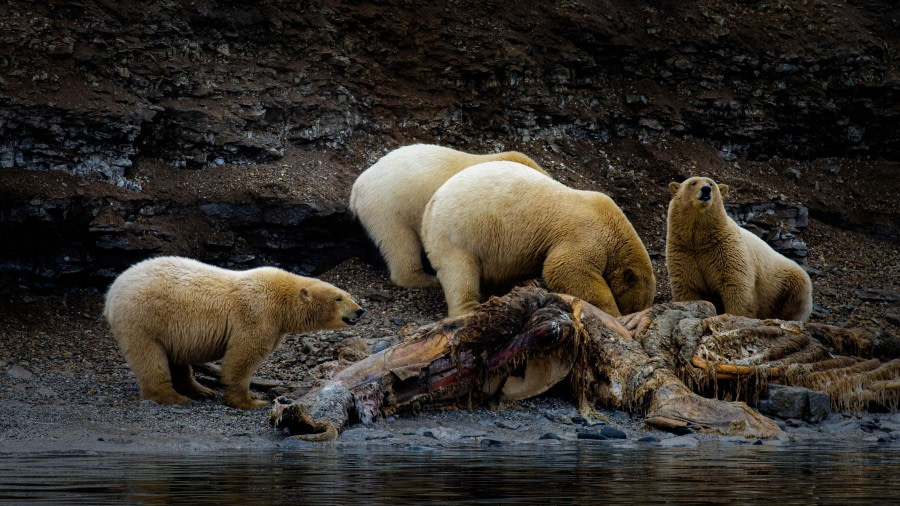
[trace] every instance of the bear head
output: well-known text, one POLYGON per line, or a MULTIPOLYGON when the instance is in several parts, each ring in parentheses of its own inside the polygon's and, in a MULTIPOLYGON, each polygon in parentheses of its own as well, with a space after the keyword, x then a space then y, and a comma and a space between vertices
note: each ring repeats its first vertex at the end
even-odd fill
POLYGON ((652 305, 656 290, 656 281, 651 266, 646 269, 636 269, 632 267, 626 267, 622 269, 617 269, 608 275, 607 283, 609 286, 621 315, 626 315, 646 309, 652 305))
POLYGON ((681 211, 692 211, 700 213, 713 209, 724 209, 723 198, 728 193, 729 187, 724 184, 719 185, 709 177, 691 177, 680 183, 672 182, 668 185, 672 196, 670 208, 676 207, 681 211))
POLYGON ((279 276, 273 290, 280 295, 283 331, 294 333, 326 329, 335 329, 356 324, 360 316, 365 312, 357 303, 349 293, 329 283, 316 279, 285 273, 279 276))
POLYGON ((326 282, 318 281, 308 286, 301 287, 298 295, 302 303, 306 306, 313 324, 318 328, 327 329, 334 329, 356 324, 360 316, 365 312, 357 303, 350 294, 326 282))

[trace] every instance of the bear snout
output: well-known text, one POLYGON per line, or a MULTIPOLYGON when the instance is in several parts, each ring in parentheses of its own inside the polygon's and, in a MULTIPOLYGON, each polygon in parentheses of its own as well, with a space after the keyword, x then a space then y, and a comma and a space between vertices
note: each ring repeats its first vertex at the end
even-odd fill
POLYGON ((701 186, 699 200, 704 201, 708 201, 711 199, 711 195, 712 187, 709 185, 704 185, 702 188, 701 186))
POLYGON ((361 316, 365 313, 365 310, 359 307, 352 316, 345 316, 341 318, 343 322, 349 325, 355 325, 358 321, 361 316))

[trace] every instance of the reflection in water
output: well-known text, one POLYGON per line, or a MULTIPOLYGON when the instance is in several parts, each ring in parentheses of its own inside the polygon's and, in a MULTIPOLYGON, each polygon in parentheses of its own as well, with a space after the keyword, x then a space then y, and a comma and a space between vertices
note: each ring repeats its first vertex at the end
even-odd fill
POLYGON ((850 448, 806 446, 735 446, 712 442, 693 449, 619 448, 601 443, 566 446, 511 446, 500 448, 441 449, 308 447, 274 452, 216 452, 169 455, 126 454, 3 456, 0 460, 0 503, 30 500, 66 503, 126 503, 165 504, 184 501, 232 504, 287 502, 301 503, 376 503, 412 500, 423 502, 664 502, 746 501, 773 498, 783 502, 811 503, 815 502, 870 503, 898 500, 900 487, 900 447, 880 446, 850 448))

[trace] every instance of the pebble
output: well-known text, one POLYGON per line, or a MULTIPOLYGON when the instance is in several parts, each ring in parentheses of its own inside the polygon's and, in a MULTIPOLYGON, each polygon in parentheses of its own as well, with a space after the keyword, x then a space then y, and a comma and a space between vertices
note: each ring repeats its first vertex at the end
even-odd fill
POLYGON ((34 375, 32 372, 25 368, 18 365, 13 365, 6 372, 7 376, 15 380, 28 381, 33 379, 34 375))
POLYGON ((571 418, 573 423, 589 427, 600 425, 604 425, 607 423, 602 421, 583 417, 583 416, 578 415, 571 418))
POLYGON ((600 434, 608 438, 613 439, 627 439, 627 434, 623 431, 614 427, 606 426, 601 429, 600 434))
POLYGON ((900 313, 894 312, 886 312, 885 315, 886 320, 893 325, 898 326, 900 326, 900 313))
POLYGON ((368 433, 365 438, 366 441, 372 440, 379 440, 393 438, 393 434, 391 432, 378 430, 373 430, 368 433))
POLYGON ((566 425, 572 425, 574 422, 572 418, 564 414, 555 413, 550 411, 544 411, 543 414, 546 418, 552 422, 558 423, 566 425))
POLYGON ((343 431, 340 435, 340 439, 349 441, 356 440, 367 440, 369 435, 371 432, 370 430, 364 427, 355 427, 343 431))
POLYGON ((540 437, 539 436, 539 440, 562 440, 562 437, 554 433, 546 433, 540 437))
POLYGON ((879 428, 878 424, 872 421, 867 421, 860 422, 860 429, 867 433, 871 433, 879 428))
POLYGON ((649 443, 656 443, 660 442, 660 439, 654 436, 650 435, 646 436, 643 436, 637 440, 638 442, 649 443))
POLYGON ((362 292, 362 297, 371 301, 378 302, 391 302, 394 298, 389 292, 372 288, 367 288, 362 292))
POLYGON ((426 452, 435 451, 434 447, 418 445, 410 445, 406 448, 411 451, 426 452))
POLYGON ((422 429, 422 436, 429 437, 440 441, 455 440, 460 439, 460 433, 452 429, 441 427, 434 428, 422 429))
POLYGON ((597 432, 591 432, 585 431, 587 432, 581 432, 577 433, 577 439, 598 440, 605 440, 609 438, 597 432))
POLYGON ((372 349, 372 354, 378 353, 382 351, 391 347, 391 342, 387 340, 382 339, 382 340, 377 341, 373 344, 372 349))
POLYGON ((499 420, 501 421, 496 422, 496 426, 502 428, 513 430, 519 429, 523 425, 517 422, 504 420, 499 420))
POLYGON ((51 389, 47 387, 42 387, 36 391, 41 396, 45 398, 49 398, 57 396, 56 392, 51 389))
POLYGON ((698 441, 695 437, 688 435, 678 436, 660 441, 660 445, 664 447, 671 448, 694 448, 698 446, 698 441))

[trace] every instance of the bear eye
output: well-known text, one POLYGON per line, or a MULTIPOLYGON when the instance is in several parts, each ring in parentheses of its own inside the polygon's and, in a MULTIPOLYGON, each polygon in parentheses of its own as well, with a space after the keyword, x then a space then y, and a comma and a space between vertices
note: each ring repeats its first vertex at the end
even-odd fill
POLYGON ((342 297, 338 297, 334 300, 337 302, 341 302, 343 299, 342 297))
POLYGON ((692 182, 691 182, 690 186, 692 187, 696 185, 696 181, 692 182))

